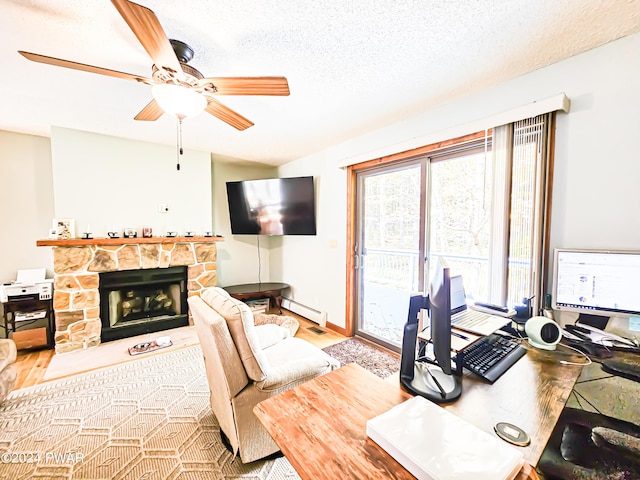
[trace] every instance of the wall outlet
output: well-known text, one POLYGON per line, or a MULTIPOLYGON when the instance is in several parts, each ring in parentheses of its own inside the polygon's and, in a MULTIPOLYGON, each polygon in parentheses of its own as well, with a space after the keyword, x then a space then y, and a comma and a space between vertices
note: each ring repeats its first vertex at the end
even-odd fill
POLYGON ((169 206, 166 204, 164 204, 160 203, 158 209, 159 212, 162 213, 168 213, 169 211, 169 206))

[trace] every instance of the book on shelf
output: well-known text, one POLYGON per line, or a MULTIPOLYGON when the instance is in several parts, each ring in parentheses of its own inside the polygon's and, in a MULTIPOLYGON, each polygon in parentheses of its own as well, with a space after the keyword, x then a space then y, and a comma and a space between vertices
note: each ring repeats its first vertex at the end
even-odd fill
POLYGON ((523 464, 523 454, 511 445, 465 421, 441 407, 422 397, 416 396, 392 408, 386 412, 368 421, 366 425, 366 435, 375 442, 419 480, 512 480, 520 470, 523 464))

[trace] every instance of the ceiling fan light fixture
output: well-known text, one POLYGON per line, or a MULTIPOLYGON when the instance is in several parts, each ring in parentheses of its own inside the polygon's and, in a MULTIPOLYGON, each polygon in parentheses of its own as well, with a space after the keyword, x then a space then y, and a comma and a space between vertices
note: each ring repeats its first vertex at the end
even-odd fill
POLYGON ((178 85, 170 84, 157 84, 152 87, 152 95, 164 112, 175 116, 181 119, 193 117, 198 115, 204 111, 207 105, 207 101, 205 97, 196 91, 189 88, 178 85))

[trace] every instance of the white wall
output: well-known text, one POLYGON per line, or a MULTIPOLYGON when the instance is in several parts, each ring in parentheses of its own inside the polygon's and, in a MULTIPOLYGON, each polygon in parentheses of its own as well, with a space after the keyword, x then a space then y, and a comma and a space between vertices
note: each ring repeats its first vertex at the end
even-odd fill
POLYGON ((339 326, 344 326, 345 319, 346 245, 346 172, 336 167, 335 162, 328 157, 316 156, 291 163, 280 168, 279 175, 285 177, 313 175, 316 193, 316 236, 290 236, 276 237, 272 238, 271 263, 271 272, 273 277, 291 285, 290 298, 306 306, 325 313, 327 321, 339 326))
POLYGON ((213 195, 213 206, 214 232, 225 237, 225 241, 217 244, 218 255, 217 260, 218 286, 224 286, 251 283, 274 281, 287 281, 271 274, 270 246, 273 241, 272 237, 252 235, 232 235, 231 231, 226 189, 226 181, 251 180, 265 178, 273 178, 277 176, 276 167, 252 166, 238 165, 218 158, 213 154, 212 159, 213 179, 212 183, 213 195))
POLYGON ((47 237, 54 211, 51 168, 50 142, 48 138, 9 132, 0 130, 0 281, 4 283, 16 279, 17 269, 47 268, 52 276, 52 254, 50 248, 36 246, 36 240, 47 237))
POLYGON ((212 227, 211 196, 211 162, 209 153, 186 150, 180 161, 182 170, 176 171, 176 149, 173 147, 85 132, 58 127, 51 127, 51 150, 56 218, 71 218, 75 220, 75 235, 79 238, 90 223, 93 236, 102 237, 114 227, 120 232, 127 227, 136 228, 140 237, 142 226, 151 226, 155 235, 164 235, 169 229, 183 233, 189 229, 201 234, 212 227), (168 204, 169 213, 159 213, 159 203, 168 204))
POLYGON ((283 238, 281 249, 271 266, 272 273, 281 268, 283 281, 293 284, 297 297, 320 309, 329 311, 328 321, 339 326, 345 326, 345 313, 340 311, 346 299, 344 272, 344 240, 346 236, 346 193, 345 176, 339 173, 336 163, 353 156, 369 153, 371 158, 376 158, 376 150, 479 119, 564 92, 572 101, 571 113, 558 115, 555 154, 555 172, 551 232, 551 247, 578 247, 624 249, 640 249, 640 196, 637 192, 640 179, 640 91, 638 80, 640 76, 640 34, 636 34, 504 83, 480 93, 471 95, 281 167, 279 174, 318 175, 321 188, 318 194, 318 210, 321 215, 318 238, 283 238), (330 238, 338 239, 340 245, 334 254, 326 249, 330 238))

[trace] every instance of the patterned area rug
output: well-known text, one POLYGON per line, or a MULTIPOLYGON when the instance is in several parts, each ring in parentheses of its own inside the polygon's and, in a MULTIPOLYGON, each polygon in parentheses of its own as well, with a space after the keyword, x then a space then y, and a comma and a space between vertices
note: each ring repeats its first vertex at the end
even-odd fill
POLYGON ((51 479, 182 479, 186 480, 215 479, 291 480, 300 478, 284 457, 244 465, 222 445, 217 421, 210 409, 208 388, 200 346, 193 346, 15 391, 0 406, 0 479, 46 478, 51 479))
POLYGON ((383 379, 400 370, 400 356, 378 347, 369 342, 356 337, 352 337, 348 339, 328 347, 323 348, 323 351, 340 361, 342 365, 352 363, 356 363, 383 379))

